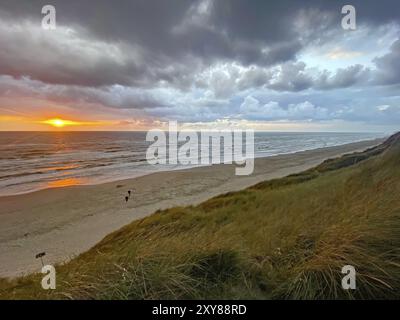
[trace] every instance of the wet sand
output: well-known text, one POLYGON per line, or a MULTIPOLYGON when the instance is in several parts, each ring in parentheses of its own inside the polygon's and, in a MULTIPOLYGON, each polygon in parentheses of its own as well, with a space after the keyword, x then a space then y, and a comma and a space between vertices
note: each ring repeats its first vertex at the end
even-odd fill
POLYGON ((265 158, 256 158, 254 172, 251 176, 235 176, 235 165, 218 165, 165 172, 159 172, 137 178, 90 186, 76 186, 48 189, 22 195, 0 197, 0 277, 12 277, 32 272, 40 272, 41 262, 34 257, 37 253, 45 251, 44 263, 54 263, 64 262, 87 250, 101 240, 104 236, 136 219, 149 215, 157 210, 175 206, 194 205, 219 194, 246 188, 261 181, 280 177, 305 170, 318 164, 324 160, 354 151, 360 151, 380 143, 382 139, 358 142, 341 146, 331 147, 265 158), (133 190, 132 196, 126 204, 125 199, 128 190, 133 190))

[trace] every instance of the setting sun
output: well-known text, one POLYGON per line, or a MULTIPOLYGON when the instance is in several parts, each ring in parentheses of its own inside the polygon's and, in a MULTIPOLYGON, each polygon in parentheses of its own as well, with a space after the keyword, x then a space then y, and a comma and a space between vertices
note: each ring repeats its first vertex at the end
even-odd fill
POLYGON ((67 120, 59 118, 52 118, 54 119, 43 120, 45 121, 40 121, 40 123, 45 124, 58 128, 62 128, 68 126, 79 126, 96 125, 100 125, 106 123, 104 122, 97 122, 79 121, 75 121, 67 120))
POLYGON ((80 123, 78 122, 67 120, 60 119, 58 118, 54 118, 56 119, 51 119, 43 121, 40 123, 46 124, 59 128, 61 128, 65 126, 78 125, 80 125, 80 123))
POLYGON ((52 125, 56 127, 63 127, 67 124, 66 123, 64 120, 60 119, 54 119, 50 120, 44 122, 51 125, 52 125))

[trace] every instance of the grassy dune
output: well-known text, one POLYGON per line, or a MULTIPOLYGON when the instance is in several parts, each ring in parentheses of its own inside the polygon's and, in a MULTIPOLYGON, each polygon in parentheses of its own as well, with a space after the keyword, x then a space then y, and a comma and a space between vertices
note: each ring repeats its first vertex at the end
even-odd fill
POLYGON ((180 207, 158 212, 148 217, 132 223, 106 237, 95 247, 66 264, 57 267, 57 290, 44 291, 40 286, 41 273, 10 281, 0 280, 0 298, 13 299, 27 298, 44 299, 177 299, 184 298, 327 299, 346 298, 351 299, 400 298, 400 135, 397 134, 378 147, 325 162, 313 169, 281 179, 264 182, 242 191, 219 196, 194 207, 180 207), (341 288, 341 268, 349 263, 357 269, 357 289, 346 291, 341 288))

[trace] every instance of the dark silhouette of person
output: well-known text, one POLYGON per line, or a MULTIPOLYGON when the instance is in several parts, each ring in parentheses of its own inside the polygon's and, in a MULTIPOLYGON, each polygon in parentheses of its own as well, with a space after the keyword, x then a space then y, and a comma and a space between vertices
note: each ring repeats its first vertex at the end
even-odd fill
POLYGON ((127 201, 128 203, 129 198, 127 195, 125 198, 126 203, 127 201))
POLYGON ((131 195, 131 190, 128 190, 129 198, 131 195))

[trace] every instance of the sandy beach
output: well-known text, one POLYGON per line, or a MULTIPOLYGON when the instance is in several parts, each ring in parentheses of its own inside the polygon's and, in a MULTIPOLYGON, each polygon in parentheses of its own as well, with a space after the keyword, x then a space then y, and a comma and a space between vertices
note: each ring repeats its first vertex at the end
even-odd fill
POLYGON ((48 189, 22 195, 0 197, 0 277, 12 277, 31 272, 40 272, 41 262, 34 257, 37 253, 45 251, 44 263, 62 263, 87 250, 111 232, 134 220, 150 214, 157 210, 175 206, 194 205, 219 194, 242 189, 268 179, 277 178, 305 170, 318 164, 328 158, 336 157, 349 152, 360 151, 380 143, 382 139, 358 142, 345 145, 270 157, 256 159, 254 173, 249 176, 234 176, 235 165, 219 165, 166 172, 160 172, 132 179, 90 186, 76 186, 48 189), (128 189, 134 192, 127 204, 124 198, 128 189))

